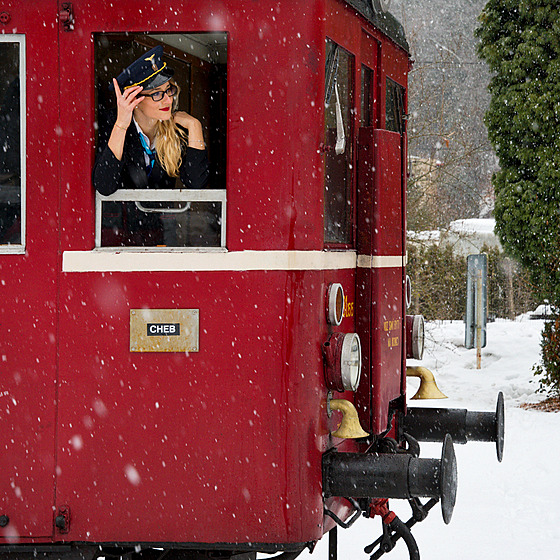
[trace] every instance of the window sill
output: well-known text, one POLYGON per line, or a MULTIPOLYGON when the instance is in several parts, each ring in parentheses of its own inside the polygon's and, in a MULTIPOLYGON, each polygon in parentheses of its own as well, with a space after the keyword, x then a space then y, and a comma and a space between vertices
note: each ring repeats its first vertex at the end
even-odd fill
POLYGON ((0 255, 7 254, 25 255, 26 254, 26 250, 25 246, 20 245, 16 246, 4 245, 0 245, 0 255))

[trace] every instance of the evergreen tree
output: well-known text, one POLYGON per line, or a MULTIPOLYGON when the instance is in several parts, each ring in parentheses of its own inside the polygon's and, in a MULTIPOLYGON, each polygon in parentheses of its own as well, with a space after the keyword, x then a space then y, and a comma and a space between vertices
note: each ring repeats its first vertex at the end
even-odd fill
POLYGON ((500 161, 500 170, 493 177, 496 199, 495 214, 497 232, 505 248, 528 268, 539 295, 560 303, 560 17, 559 0, 489 0, 480 17, 480 25, 476 32, 480 40, 479 56, 487 62, 492 73, 490 85, 491 103, 485 119, 490 137, 500 161))
MULTIPOLYGON (((489 0, 481 15, 477 35, 480 39, 479 54, 488 64, 492 73, 490 85, 491 101, 485 120, 500 163, 500 171, 494 175, 496 229, 505 248, 527 267, 532 277, 536 292, 542 297, 548 297, 556 308, 560 309, 560 11, 558 0, 489 0)), ((542 376, 540 388, 560 397, 560 320, 546 324, 542 341, 542 362, 535 369, 537 375, 542 376)))

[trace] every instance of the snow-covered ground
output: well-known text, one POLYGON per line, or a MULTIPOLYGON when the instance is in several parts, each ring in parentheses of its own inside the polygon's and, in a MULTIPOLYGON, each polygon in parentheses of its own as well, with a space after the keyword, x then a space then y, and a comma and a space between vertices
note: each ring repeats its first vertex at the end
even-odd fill
MULTIPOLYGON (((435 374, 438 386, 449 399, 433 401, 412 401, 413 405, 464 408, 471 410, 495 411, 497 392, 504 392, 506 411, 506 435, 503 463, 497 463, 494 443, 473 443, 456 446, 459 481, 456 504, 451 525, 444 525, 438 504, 426 520, 412 528, 423 560, 464 560, 506 558, 510 560, 557 560, 560 555, 560 414, 520 409, 521 403, 542 401, 544 396, 535 394, 538 384, 533 380, 532 367, 538 361, 540 336, 544 322, 523 316, 514 322, 502 320, 488 324, 488 343, 482 354, 482 369, 476 370, 476 350, 464 349, 464 324, 460 322, 428 323, 426 349, 423 360, 410 365, 423 365, 435 374)), ((339 530, 339 560, 368 560, 362 549, 378 537, 381 529, 379 519, 360 519, 348 530, 339 530)), ((389 506, 405 521, 411 516, 407 502, 392 500, 389 506)), ((409 559, 406 547, 401 540, 394 550, 383 557, 392 560, 409 559)), ((309 560, 326 560, 328 556, 328 539, 324 537, 309 560)), ((441 445, 422 443, 422 457, 441 457, 441 445)), ((413 396, 418 386, 418 380, 412 378, 409 383, 409 397, 413 396)))

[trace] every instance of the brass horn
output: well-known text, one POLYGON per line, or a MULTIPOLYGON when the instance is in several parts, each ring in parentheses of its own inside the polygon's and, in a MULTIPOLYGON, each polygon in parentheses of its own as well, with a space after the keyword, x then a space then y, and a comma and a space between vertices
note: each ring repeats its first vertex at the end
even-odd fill
POLYGON ((420 387, 412 399, 441 399, 448 397, 442 393, 437 386, 433 373, 425 367, 419 366, 407 366, 406 371, 406 377, 420 377, 420 387))
POLYGON ((350 401, 343 399, 332 399, 327 402, 328 410, 336 410, 342 412, 343 415, 342 420, 338 428, 332 435, 339 438, 352 439, 367 437, 370 435, 363 430, 360 424, 357 411, 355 407, 350 401))

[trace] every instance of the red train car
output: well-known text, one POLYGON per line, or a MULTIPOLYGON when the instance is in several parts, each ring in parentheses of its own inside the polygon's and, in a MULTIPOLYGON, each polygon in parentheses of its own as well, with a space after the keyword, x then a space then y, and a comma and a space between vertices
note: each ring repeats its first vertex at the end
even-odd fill
POLYGON ((447 521, 453 508, 456 479, 451 438, 503 442, 503 415, 440 410, 437 417, 422 409, 406 413, 406 358, 421 355, 422 320, 406 316, 407 293, 405 235, 407 74, 411 65, 402 26, 379 3, 362 0, 311 0, 304 2, 225 0, 151 2, 86 0, 1 0, 0 5, 0 117, 2 124, 0 171, 0 398, 0 557, 94 558, 114 554, 136 557, 247 557, 279 551, 289 559, 361 513, 385 516, 382 550, 403 535, 413 556, 415 547, 408 525, 391 520, 386 499, 405 498, 420 512, 422 496, 442 501, 447 521), (99 122, 113 100, 108 84, 134 57, 160 44, 182 88, 180 105, 203 122, 211 165, 211 184, 205 190, 120 191, 108 197, 96 196, 90 181, 99 122), (417 439, 446 439, 442 459, 418 459, 417 439))

